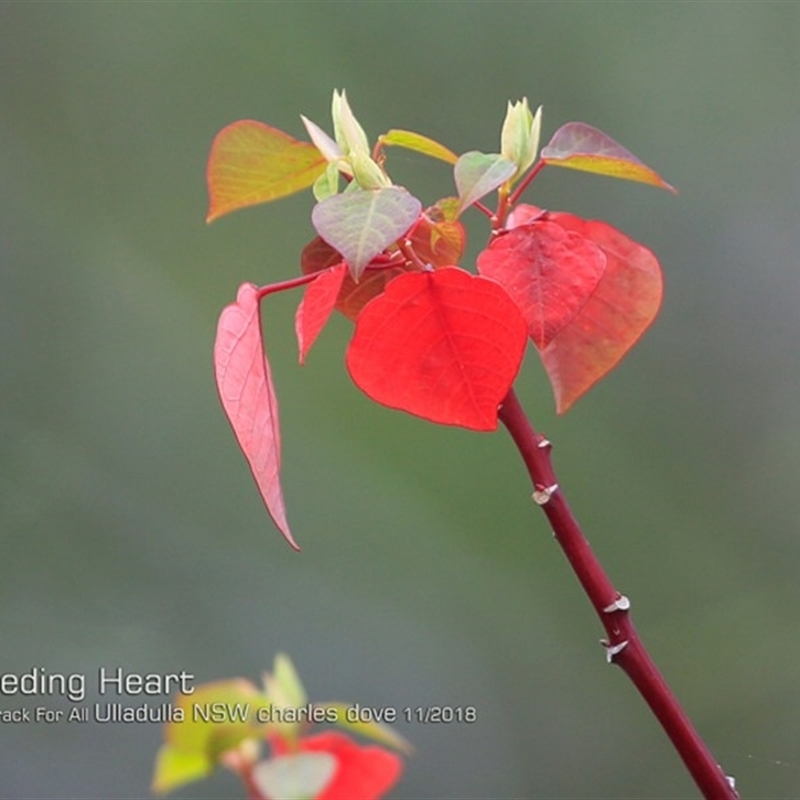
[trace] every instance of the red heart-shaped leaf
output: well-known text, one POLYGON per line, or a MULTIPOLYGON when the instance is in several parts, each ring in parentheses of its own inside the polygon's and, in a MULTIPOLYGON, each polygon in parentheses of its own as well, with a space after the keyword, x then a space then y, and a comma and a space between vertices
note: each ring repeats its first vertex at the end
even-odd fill
POLYGON ((300 549, 293 538, 286 517, 285 505, 280 482, 280 437, 277 401, 261 334, 258 288, 250 283, 243 283, 238 290, 236 302, 226 307, 220 315, 214 349, 215 376, 221 402, 254 477, 270 516, 293 548, 300 549))
POLYGON ((335 731, 325 732, 300 738, 291 748, 285 740, 276 737, 272 740, 273 750, 279 756, 299 751, 303 753, 328 753, 335 757, 337 768, 329 784, 319 793, 314 795, 316 800, 378 800, 398 781, 403 769, 403 762, 397 755, 374 745, 359 745, 343 734, 335 731))
POLYGON ((515 228, 494 239, 488 248, 478 255, 478 272, 499 282, 517 304, 527 322, 529 335, 539 349, 543 349, 576 316, 595 290, 606 267, 606 257, 598 246, 581 235, 548 221, 536 221, 515 228))
POLYGON ((474 430, 487 431, 497 429, 497 408, 509 390, 518 372, 523 357, 527 334, 525 321, 515 303, 498 283, 452 266, 433 271, 404 273, 390 282, 383 293, 366 305, 357 319, 355 333, 347 351, 346 361, 352 380, 373 400, 441 424, 459 425, 474 430))
POLYGON ((509 218, 509 224, 524 224, 532 218, 545 219, 567 230, 579 233, 599 246, 606 256, 606 268, 593 294, 570 323, 563 328, 540 353, 554 391, 558 413, 565 413, 571 405, 616 365, 638 340, 656 317, 662 298, 662 275, 658 261, 652 252, 604 222, 584 220, 576 216, 561 212, 542 213, 540 209, 529 206, 519 206, 509 218))
POLYGON ((662 274, 658 260, 651 251, 602 221, 587 220, 565 213, 548 215, 566 229, 578 231, 602 248, 607 258, 606 270, 594 294, 573 322, 540 354, 555 392, 558 413, 564 413, 583 394, 617 365, 644 333, 658 314, 663 294, 662 274))

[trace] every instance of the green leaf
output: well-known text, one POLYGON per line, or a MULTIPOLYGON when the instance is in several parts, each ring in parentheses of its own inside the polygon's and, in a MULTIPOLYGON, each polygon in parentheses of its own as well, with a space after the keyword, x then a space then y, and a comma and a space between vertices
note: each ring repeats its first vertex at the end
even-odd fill
POLYGON ((677 194, 676 190, 662 179, 658 174, 613 139, 601 131, 585 123, 573 122, 561 126, 541 152, 541 158, 547 164, 624 179, 645 183, 663 188, 677 194))
POLYGON ((357 281, 370 261, 387 247, 407 232, 420 215, 422 208, 420 201, 402 188, 394 186, 375 190, 354 190, 331 197, 316 205, 312 212, 312 223, 321 237, 344 257, 348 264, 353 279, 357 281))
POLYGON ((272 674, 265 675, 266 693, 274 705, 281 707, 289 707, 298 708, 306 704, 307 700, 306 692, 290 658, 283 653, 278 653, 275 659, 272 674))
POLYGON ((212 682, 196 687, 192 694, 179 694, 176 705, 184 710, 184 721, 168 723, 166 733, 166 743, 186 752, 204 752, 215 758, 228 743, 230 730, 235 732, 234 738, 240 740, 249 735, 258 735, 260 727, 253 722, 259 708, 268 708, 271 702, 247 679, 240 678, 212 682), (204 720, 197 712, 197 707, 205 709, 216 703, 224 707, 225 721, 204 720), (224 740, 225 744, 221 747, 219 743, 224 740))
POLYGON ((340 93, 334 89, 332 105, 332 116, 336 140, 344 154, 348 156, 357 153, 369 155, 369 145, 365 131, 355 117, 349 105, 345 89, 340 93))
POLYGON ((315 182, 313 186, 313 192, 315 199, 319 202, 337 194, 339 190, 339 175, 340 171, 336 163, 329 163, 326 169, 315 182))
POLYGON ((454 169, 455 182, 458 190, 459 202, 459 213, 477 201, 490 192, 496 189, 513 176, 516 171, 516 165, 501 155, 497 154, 486 154, 476 151, 471 151, 461 156, 456 163, 454 169))
POLYGON ((339 727, 353 732, 379 743, 393 748, 407 755, 411 754, 414 748, 408 741, 387 724, 375 721, 364 722, 360 721, 349 721, 347 715, 348 710, 354 708, 350 704, 334 701, 316 703, 315 707, 335 710, 337 719, 335 724, 339 727))
POLYGON ((355 180, 360 188, 368 190, 385 188, 392 185, 391 181, 379 165, 373 160, 369 154, 354 151, 349 157, 350 162, 355 180))
POLYGON ((169 745, 164 745, 159 749, 156 759, 156 764, 151 786, 152 794, 165 794, 193 781, 201 779, 209 775, 213 770, 215 765, 207 757, 204 753, 192 752, 183 752, 169 745))
POLYGON ((318 149, 311 144, 297 140, 282 131, 257 121, 243 120, 227 126, 218 133, 212 145, 207 166, 207 179, 209 198, 209 208, 206 221, 210 222, 234 210, 274 200, 302 190, 312 185, 325 170, 327 162, 318 149))
POLYGON ((443 145, 428 137, 414 132, 397 129, 392 129, 379 138, 379 142, 385 146, 399 146, 443 161, 450 164, 455 164, 458 159, 457 155, 443 145))
POLYGON ((218 764, 223 753, 236 747, 246 739, 261 737, 267 726, 256 721, 259 709, 270 707, 270 701, 253 684, 244 679, 233 679, 197 686, 192 694, 179 694, 174 705, 183 712, 181 721, 177 716, 166 725, 165 742, 158 755, 152 784, 155 791, 165 792, 209 774, 218 764))

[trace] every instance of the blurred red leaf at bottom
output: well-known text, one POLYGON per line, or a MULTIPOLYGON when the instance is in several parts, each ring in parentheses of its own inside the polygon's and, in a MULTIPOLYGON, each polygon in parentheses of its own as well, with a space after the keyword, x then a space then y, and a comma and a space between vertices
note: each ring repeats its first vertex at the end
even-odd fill
POLYGON ((336 760, 336 768, 330 781, 312 800, 377 800, 390 790, 399 779, 402 772, 403 763, 399 756, 375 745, 361 746, 340 732, 325 732, 315 735, 301 738, 294 748, 281 739, 273 738, 272 743, 276 757, 300 752, 330 754, 336 760))

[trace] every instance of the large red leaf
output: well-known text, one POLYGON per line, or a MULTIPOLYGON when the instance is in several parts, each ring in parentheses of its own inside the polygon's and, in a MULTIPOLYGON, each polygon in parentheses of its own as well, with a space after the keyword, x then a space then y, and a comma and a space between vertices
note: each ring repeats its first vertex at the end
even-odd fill
POLYGON ((300 364, 304 363, 308 352, 333 311, 343 280, 347 272, 347 265, 343 262, 337 266, 321 273, 307 288, 303 299, 298 307, 295 319, 295 328, 298 341, 300 364))
POLYGON ((214 350, 215 376, 221 402, 254 477, 270 516, 293 548, 299 550, 289 528, 280 481, 280 437, 277 400, 274 391, 270 369, 265 353, 260 324, 258 288, 250 283, 244 283, 239 288, 236 302, 226 307, 220 316, 214 350))
POLYGON ((383 293, 366 305, 357 319, 355 333, 347 352, 346 363, 352 379, 366 394, 379 403, 440 423, 487 431, 497 429, 497 407, 509 390, 519 370, 527 338, 526 324, 515 303, 497 282, 452 267, 433 271, 404 273, 390 282, 383 293))
MULTIPOLYGON (((573 320, 557 334, 540 354, 554 390, 558 414, 566 412, 574 402, 615 366, 638 340, 656 317, 662 298, 662 276, 658 261, 652 252, 604 222, 587 220, 562 212, 548 212, 543 218, 590 239, 604 251, 606 258, 606 268, 596 290, 573 320)), ((509 219, 509 224, 522 223, 541 213, 539 209, 521 205, 509 219)))
POLYGON ((241 120, 225 127, 218 133, 213 142, 207 167, 207 178, 209 198, 208 222, 237 209, 273 200, 310 187, 325 170, 328 164, 318 149, 311 144, 297 140, 280 130, 254 120, 241 120))
POLYGON ((477 262, 480 273, 499 282, 517 304, 527 322, 529 335, 540 351, 579 313, 597 287, 606 266, 606 257, 600 248, 579 233, 567 230, 553 222, 538 220, 515 228, 493 240, 488 248, 479 254, 477 262))

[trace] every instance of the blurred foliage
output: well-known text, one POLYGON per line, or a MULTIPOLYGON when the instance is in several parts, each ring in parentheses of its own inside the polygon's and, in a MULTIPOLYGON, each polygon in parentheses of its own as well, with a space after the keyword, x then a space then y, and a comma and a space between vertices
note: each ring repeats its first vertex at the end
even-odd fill
MULTIPOLYGON (((298 114, 327 120, 331 89, 343 87, 370 137, 398 126, 429 135, 455 151, 495 148, 507 99, 543 104, 543 141, 569 119, 583 119, 622 142, 680 190, 680 196, 566 170, 545 170, 527 201, 611 222, 659 254, 668 287, 661 318, 620 368, 559 419, 534 354, 528 358, 518 389, 535 423, 553 440, 561 482, 611 576, 632 600, 637 626, 714 752, 747 796, 797 797, 800 768, 793 759, 800 730, 798 606, 800 427, 798 160, 800 7, 796 4, 493 3, 0 3, 0 672, 46 669, 95 675, 102 664, 139 672, 189 670, 202 682, 233 674, 255 678, 275 650, 286 650, 319 696, 354 697, 371 706, 475 705, 477 724, 400 728, 417 748, 396 794, 405 797, 686 797, 695 790, 633 689, 603 662, 599 629, 536 508, 509 438, 438 428, 371 404, 348 382, 341 360, 351 323, 335 319, 301 370, 296 363, 292 297, 271 299, 264 319, 284 428, 284 479, 290 518, 305 551, 294 555, 271 526, 218 406, 210 368, 216 316, 242 281, 265 282, 298 273, 300 248, 311 238, 309 194, 242 212, 206 228, 205 162, 214 134, 233 119, 257 118, 305 139, 298 114)), ((155 725, 0 726, 0 794, 17 798, 142 798, 162 733, 155 725)), ((397 149, 389 153, 391 173, 428 203, 453 190, 449 167, 397 149)), ((223 775, 204 784, 205 797, 235 797, 237 783, 223 775)), ((469 216, 471 259, 486 240, 483 220, 469 216)))

